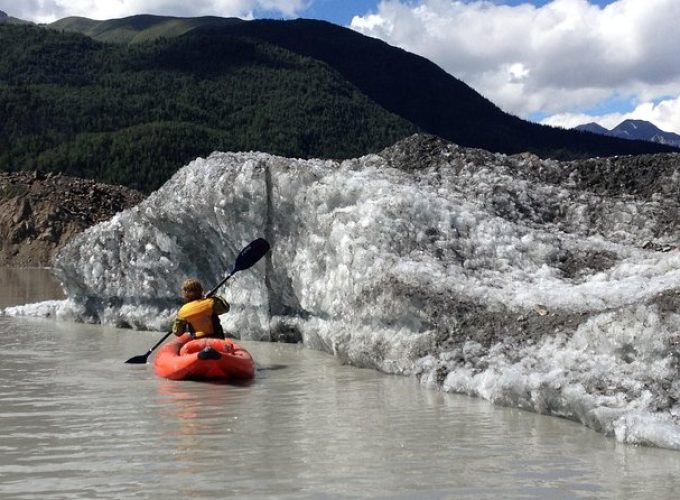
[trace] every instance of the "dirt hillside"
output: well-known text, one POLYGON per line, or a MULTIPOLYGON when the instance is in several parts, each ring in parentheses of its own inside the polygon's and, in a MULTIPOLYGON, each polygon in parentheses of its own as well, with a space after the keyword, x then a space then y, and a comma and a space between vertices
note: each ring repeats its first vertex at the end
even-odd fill
POLYGON ((24 172, 10 173, 0 172, 0 266, 21 267, 50 266, 55 253, 73 236, 94 224, 110 218, 116 213, 139 203, 145 197, 142 193, 123 187, 103 184, 90 180, 58 175, 42 175, 35 172, 24 172))

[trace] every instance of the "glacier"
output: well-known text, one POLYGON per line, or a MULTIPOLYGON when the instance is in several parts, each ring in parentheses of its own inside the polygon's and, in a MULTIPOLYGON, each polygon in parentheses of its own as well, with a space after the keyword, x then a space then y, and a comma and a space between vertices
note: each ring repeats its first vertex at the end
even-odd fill
POLYGON ((680 449, 680 254, 678 243, 680 155, 559 162, 526 154, 510 156, 463 148, 431 136, 417 134, 381 152, 346 161, 289 159, 258 152, 216 153, 184 166, 161 188, 137 206, 86 230, 59 253, 54 266, 68 299, 6 309, 5 314, 34 314, 141 329, 166 330, 178 306, 179 282, 194 275, 210 288, 229 271, 239 250, 256 237, 265 237, 273 249, 257 266, 235 275, 221 292, 233 306, 221 320, 226 329, 242 339, 296 342, 333 354, 344 363, 418 378, 426 386, 483 398, 494 403, 571 419, 623 442, 680 449))

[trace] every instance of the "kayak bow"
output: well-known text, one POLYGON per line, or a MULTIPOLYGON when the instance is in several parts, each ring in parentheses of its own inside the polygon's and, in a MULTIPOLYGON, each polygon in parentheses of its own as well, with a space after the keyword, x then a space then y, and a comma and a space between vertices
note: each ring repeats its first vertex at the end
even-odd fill
POLYGON ((223 339, 209 338, 192 340, 188 334, 184 334, 176 340, 165 345, 160 349, 154 361, 154 370, 158 376, 174 380, 244 380, 253 379, 255 372, 255 366, 252 356, 238 344, 229 339, 223 339))

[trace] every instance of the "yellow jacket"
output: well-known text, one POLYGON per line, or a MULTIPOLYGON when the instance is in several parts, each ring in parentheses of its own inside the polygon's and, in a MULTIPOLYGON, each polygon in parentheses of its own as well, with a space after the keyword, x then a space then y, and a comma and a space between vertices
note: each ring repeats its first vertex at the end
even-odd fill
POLYGON ((173 334, 180 336, 187 331, 197 338, 215 336, 224 337, 224 335, 218 316, 229 311, 230 307, 227 301, 220 296, 213 297, 195 300, 187 303, 181 307, 173 324, 173 334))

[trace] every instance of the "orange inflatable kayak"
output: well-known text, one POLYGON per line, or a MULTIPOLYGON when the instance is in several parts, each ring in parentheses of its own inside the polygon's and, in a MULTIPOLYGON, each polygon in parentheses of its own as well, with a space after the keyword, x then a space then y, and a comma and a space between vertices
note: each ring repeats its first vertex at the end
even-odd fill
POLYGON ((255 366, 252 355, 236 343, 229 339, 208 338, 191 340, 189 334, 185 334, 175 340, 164 345, 158 352, 154 361, 154 369, 158 376, 174 380, 245 380, 254 378, 255 366))

